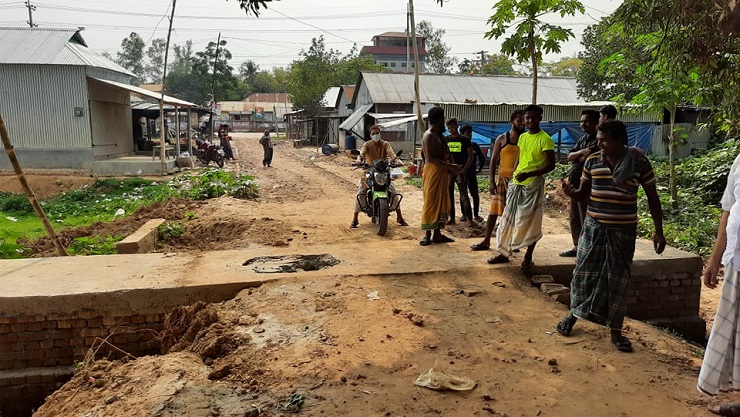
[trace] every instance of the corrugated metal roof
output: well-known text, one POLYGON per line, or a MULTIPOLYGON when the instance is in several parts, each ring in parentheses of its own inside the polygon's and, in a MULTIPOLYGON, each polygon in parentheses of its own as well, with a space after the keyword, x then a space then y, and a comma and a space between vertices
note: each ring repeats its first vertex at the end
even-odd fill
POLYGON ((0 28, 0 64, 35 64, 58 65, 89 66, 103 68, 133 76, 134 74, 112 61, 89 49, 81 35, 80 30, 70 29, 24 28, 0 28))
POLYGON ((344 94, 347 96, 349 102, 353 102, 352 101, 354 97, 355 87, 357 86, 353 85, 344 85, 342 86, 344 94))
POLYGON ((346 120, 339 125, 339 129, 348 130, 352 129, 373 106, 373 104, 366 104, 355 110, 355 112, 350 115, 346 120))
POLYGON ((253 93, 244 100, 242 101, 249 102, 258 102, 267 103, 265 102, 274 103, 291 103, 291 99, 288 93, 253 93))
MULTIPOLYGON (((524 76, 482 76, 439 74, 421 74, 419 82, 420 88, 420 102, 425 103, 463 103, 471 101, 490 104, 517 104, 521 105, 531 103, 532 78, 524 76)), ((414 75, 402 73, 385 73, 362 72, 360 85, 365 84, 374 103, 409 103, 415 101, 414 90, 414 75)), ((565 77, 540 77, 538 81, 538 104, 590 104, 578 96, 575 78, 565 77)))
POLYGON ((335 87, 330 87, 325 93, 323 97, 322 101, 325 107, 335 108, 337 107, 342 89, 342 88, 337 86, 335 87))
MULTIPOLYGON (((100 79, 92 77, 88 77, 88 78, 122 89, 129 91, 143 98, 146 97, 151 99, 160 100, 162 95, 139 87, 113 81, 100 79)), ((198 107, 198 105, 190 102, 166 95, 164 95, 163 98, 163 103, 177 105, 183 107, 198 107)))

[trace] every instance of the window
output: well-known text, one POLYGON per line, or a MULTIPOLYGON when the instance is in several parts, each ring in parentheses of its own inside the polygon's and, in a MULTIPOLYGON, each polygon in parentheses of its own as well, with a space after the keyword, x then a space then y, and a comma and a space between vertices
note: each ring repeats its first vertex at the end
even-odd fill
POLYGON ((407 66, 405 62, 402 62, 401 65, 401 67, 406 67, 407 66))
POLYGON ((391 62, 390 65, 390 67, 396 67, 396 63, 395 62, 391 62))

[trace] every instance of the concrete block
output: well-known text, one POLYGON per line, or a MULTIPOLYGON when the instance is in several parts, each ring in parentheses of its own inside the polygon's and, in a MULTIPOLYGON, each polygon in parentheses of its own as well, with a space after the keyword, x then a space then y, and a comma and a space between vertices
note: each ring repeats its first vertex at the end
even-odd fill
POLYGON ((551 275, 534 275, 530 277, 530 280, 533 286, 540 288, 543 283, 554 283, 555 281, 554 277, 551 275))
POLYGON ((548 295, 553 297, 562 294, 569 294, 570 291, 568 287, 563 286, 562 284, 552 283, 544 283, 540 285, 540 290, 544 292, 548 295))
POLYGON ((153 219, 148 221, 135 232, 131 235, 127 237, 122 241, 116 244, 118 254, 137 254, 153 252, 155 248, 158 237, 157 228, 166 221, 163 219, 153 219))

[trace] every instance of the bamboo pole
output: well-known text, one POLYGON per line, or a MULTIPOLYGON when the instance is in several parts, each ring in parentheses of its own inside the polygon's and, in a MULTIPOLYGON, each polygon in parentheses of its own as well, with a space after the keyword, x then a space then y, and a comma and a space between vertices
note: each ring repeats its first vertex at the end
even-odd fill
POLYGON ((46 230, 57 250, 60 256, 69 256, 51 225, 36 197, 26 178, 23 170, 15 153, 2 115, 0 115, 0 136, 11 163, 20 182, 34 210, 39 218, 42 222, 46 230))
POLYGON ((413 0, 409 0, 408 4, 411 30, 412 36, 412 42, 414 50, 414 89, 417 112, 417 128, 414 137, 412 155, 412 163, 416 157, 417 134, 420 139, 423 137, 424 128, 423 113, 421 108, 419 78, 419 61, 418 46, 415 25, 415 15, 414 11, 413 0))
MULTIPOLYGON (((164 59, 164 65, 162 79, 162 89, 159 104, 161 128, 161 144, 160 153, 161 175, 167 175, 167 167, 165 158, 166 148, 166 140, 168 136, 168 130, 163 109, 165 92, 165 85, 167 73, 167 69, 168 53, 176 4, 176 0, 173 0, 171 14, 169 21, 169 26, 164 59)), ((177 118, 177 123, 179 126, 179 112, 177 118)), ((179 137, 175 139, 179 142, 179 137)))

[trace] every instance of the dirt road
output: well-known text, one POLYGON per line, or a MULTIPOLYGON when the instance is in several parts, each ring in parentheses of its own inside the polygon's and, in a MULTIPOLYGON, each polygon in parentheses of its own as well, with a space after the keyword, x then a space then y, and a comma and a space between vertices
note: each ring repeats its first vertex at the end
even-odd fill
MULTIPOLYGON (((194 208, 183 239, 164 250, 209 250, 278 246, 287 254, 318 253, 329 243, 360 242, 365 249, 351 253, 341 249, 338 257, 373 256, 378 267, 349 275, 281 280, 241 293, 234 299, 217 305, 185 307, 174 315, 161 339, 171 354, 126 362, 89 364, 70 383, 49 398, 35 416, 282 416, 297 411, 307 416, 710 416, 694 387, 701 351, 649 326, 628 320, 626 332, 637 348, 633 354, 621 354, 610 345, 605 328, 580 322, 571 339, 554 334, 554 325, 566 309, 530 286, 514 267, 488 267, 483 253, 478 264, 462 264, 456 260, 477 238, 467 237, 475 232, 459 226, 449 232, 459 240, 453 244, 419 247, 421 191, 405 184, 397 187, 405 195, 403 206, 410 228, 391 224, 387 236, 378 238, 368 218, 362 217, 359 229, 348 229, 359 172, 351 170, 349 155, 324 157, 311 150, 293 148, 284 143, 277 144, 272 168, 262 168, 257 135, 235 135, 238 160, 227 164, 227 168, 257 176, 261 195, 255 202, 220 198, 194 208), (477 388, 463 392, 439 392, 413 386, 415 378, 432 367, 474 380, 477 388), (394 274, 394 264, 401 259, 408 265, 435 265, 436 272, 394 274)), ((545 226, 547 233, 565 233, 563 220, 547 218, 545 226)), ((488 197, 483 196, 483 216, 487 213, 488 197)))

